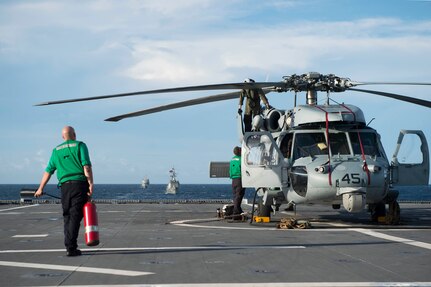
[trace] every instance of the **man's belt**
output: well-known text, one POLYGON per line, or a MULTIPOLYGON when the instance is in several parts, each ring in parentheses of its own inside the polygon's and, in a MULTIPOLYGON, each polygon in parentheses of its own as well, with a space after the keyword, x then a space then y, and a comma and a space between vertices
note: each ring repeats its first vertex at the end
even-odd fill
POLYGON ((68 181, 67 181, 63 183, 62 184, 62 185, 67 184, 71 184, 82 183, 86 183, 86 181, 71 180, 70 180, 68 181))

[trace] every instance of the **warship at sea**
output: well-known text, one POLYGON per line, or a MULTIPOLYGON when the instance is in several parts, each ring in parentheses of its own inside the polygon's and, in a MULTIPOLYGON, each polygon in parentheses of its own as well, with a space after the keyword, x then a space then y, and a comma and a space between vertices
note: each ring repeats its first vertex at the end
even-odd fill
POLYGON ((148 187, 150 184, 150 182, 148 178, 149 177, 143 177, 145 178, 141 181, 141 185, 143 189, 149 188, 148 187))
POLYGON ((166 188, 166 194, 176 194, 179 189, 180 185, 180 183, 178 179, 177 180, 177 175, 175 169, 173 168, 171 168, 169 172, 170 176, 170 178, 168 184, 166 188))

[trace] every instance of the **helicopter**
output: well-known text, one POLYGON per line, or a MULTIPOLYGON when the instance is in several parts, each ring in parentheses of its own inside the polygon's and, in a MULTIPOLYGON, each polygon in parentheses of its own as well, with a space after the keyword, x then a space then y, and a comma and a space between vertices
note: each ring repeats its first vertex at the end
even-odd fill
MULTIPOLYGON (((360 89, 354 87, 366 85, 431 85, 431 83, 397 82, 358 82, 331 74, 324 75, 316 72, 310 72, 306 74, 285 76, 279 82, 256 82, 252 81, 171 88, 45 102, 35 105, 39 106, 160 93, 212 90, 237 90, 232 92, 207 96, 169 104, 111 117, 105 120, 114 122, 129 118, 190 106, 225 100, 239 99, 241 91, 260 89, 264 94, 290 92, 294 93, 294 106, 290 109, 279 109, 271 107, 262 111, 252 119, 252 129, 245 131, 241 113, 237 117, 237 127, 241 145, 241 163, 242 185, 246 188, 254 188, 258 206, 257 215, 262 216, 270 216, 286 203, 286 209, 302 204, 324 204, 336 209, 343 207, 346 211, 353 213, 362 212, 367 205, 373 222, 384 215, 388 224, 398 224, 400 220, 397 185, 427 185, 430 173, 429 152, 427 141, 423 132, 418 130, 401 130, 395 152, 390 160, 386 154, 377 131, 367 125, 363 111, 357 106, 336 102, 330 98, 330 94, 351 91, 374 94, 431 108, 431 102, 424 100, 387 92, 360 89), (405 135, 413 135, 419 139, 422 162, 411 164, 402 163, 397 157, 405 135), (297 95, 300 91, 306 93, 306 105, 297 105, 297 95), (318 104, 318 92, 326 93, 326 103, 318 104)), ((229 162, 210 162, 210 178, 228 177, 229 162)))

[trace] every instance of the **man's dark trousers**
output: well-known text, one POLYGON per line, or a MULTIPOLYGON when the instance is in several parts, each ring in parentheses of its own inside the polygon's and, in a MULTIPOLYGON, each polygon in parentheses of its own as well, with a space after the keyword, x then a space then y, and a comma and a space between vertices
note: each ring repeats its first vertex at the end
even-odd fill
POLYGON ((235 178, 233 179, 232 180, 233 202, 234 207, 233 214, 236 215, 241 214, 243 211, 241 207, 241 203, 245 193, 245 188, 242 187, 242 183, 241 178, 235 178))
POLYGON ((88 200, 88 196, 87 193, 89 189, 88 182, 82 181, 69 181, 61 185, 62 199, 61 199, 63 211, 64 225, 64 243, 68 251, 72 251, 77 249, 77 238, 79 233, 80 223, 83 217, 83 207, 88 200))

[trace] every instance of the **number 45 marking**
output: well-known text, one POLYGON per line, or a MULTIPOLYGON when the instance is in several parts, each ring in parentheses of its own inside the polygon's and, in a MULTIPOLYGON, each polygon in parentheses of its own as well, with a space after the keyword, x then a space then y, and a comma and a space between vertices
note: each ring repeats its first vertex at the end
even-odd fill
POLYGON ((359 184, 360 182, 360 174, 358 173, 353 173, 349 174, 345 174, 341 180, 345 182, 347 182, 347 184, 359 184))

